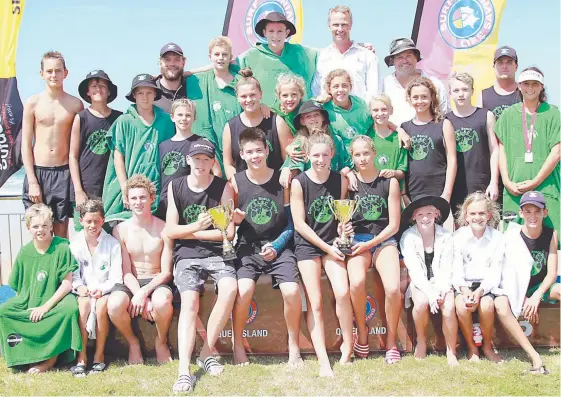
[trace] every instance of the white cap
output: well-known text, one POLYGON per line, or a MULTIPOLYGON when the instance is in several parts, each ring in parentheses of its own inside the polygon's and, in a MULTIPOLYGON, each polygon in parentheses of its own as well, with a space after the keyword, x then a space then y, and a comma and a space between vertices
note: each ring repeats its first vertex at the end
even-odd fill
POLYGON ((544 85, 544 76, 540 72, 533 70, 529 69, 531 70, 526 70, 521 73, 518 78, 518 83, 521 83, 525 81, 536 81, 544 85))

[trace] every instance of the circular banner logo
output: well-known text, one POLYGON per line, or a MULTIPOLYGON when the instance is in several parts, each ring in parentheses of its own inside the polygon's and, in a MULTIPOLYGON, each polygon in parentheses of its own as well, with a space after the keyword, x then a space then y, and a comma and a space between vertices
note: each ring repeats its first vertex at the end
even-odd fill
POLYGON ((255 24, 272 12, 278 12, 284 14, 289 21, 296 25, 295 11, 290 1, 284 0, 255 0, 250 3, 244 19, 244 33, 247 41, 253 48, 258 42, 263 43, 267 43, 267 40, 259 35, 255 32, 255 24))
POLYGON ((366 302, 366 320, 367 322, 374 318, 376 314, 377 310, 377 305, 375 300, 371 295, 367 295, 366 302))
POLYGON ((493 29, 495 22, 495 11, 491 0, 448 0, 443 3, 440 11, 438 20, 440 33, 445 42, 453 48, 464 49, 470 48, 476 46, 485 40, 489 35, 493 29))
POLYGON ((246 324, 251 324, 256 318, 258 314, 258 307, 254 299, 252 299, 252 300, 249 307, 248 317, 246 321, 246 324))

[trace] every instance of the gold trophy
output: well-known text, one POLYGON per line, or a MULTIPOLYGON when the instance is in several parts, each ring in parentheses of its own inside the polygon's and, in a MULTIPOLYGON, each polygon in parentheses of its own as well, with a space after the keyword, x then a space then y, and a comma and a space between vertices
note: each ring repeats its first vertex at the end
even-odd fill
MULTIPOLYGON (((327 203, 334 216, 340 223, 344 224, 350 221, 358 208, 358 206, 360 199, 358 195, 353 199, 348 199, 334 200, 332 196, 328 196, 327 203)), ((349 255, 351 254, 352 240, 346 233, 344 228, 343 228, 338 245, 339 250, 344 254, 349 255)))
POLYGON ((228 240, 226 231, 230 223, 231 223, 234 210, 234 203, 231 198, 226 205, 219 205, 215 207, 208 209, 207 212, 210 216, 212 220, 213 226, 217 229, 221 231, 223 238, 223 257, 224 261, 236 259, 236 253, 231 242, 228 240))

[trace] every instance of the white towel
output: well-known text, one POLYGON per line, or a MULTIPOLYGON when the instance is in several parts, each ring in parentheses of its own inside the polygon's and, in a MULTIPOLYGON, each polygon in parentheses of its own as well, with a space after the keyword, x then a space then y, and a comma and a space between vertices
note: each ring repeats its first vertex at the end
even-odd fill
POLYGON ((96 325, 97 327, 96 320, 97 322, 96 315, 96 303, 97 299, 91 297, 90 302, 91 310, 87 320, 86 326, 86 330, 88 333, 88 338, 91 339, 96 339, 96 325))

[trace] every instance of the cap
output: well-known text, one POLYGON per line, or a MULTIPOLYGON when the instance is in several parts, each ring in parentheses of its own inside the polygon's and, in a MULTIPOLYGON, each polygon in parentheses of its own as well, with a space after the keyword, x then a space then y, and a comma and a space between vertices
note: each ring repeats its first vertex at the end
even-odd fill
POLYGON ((102 70, 93 70, 87 74, 86 78, 79 84, 78 91, 82 99, 88 103, 91 103, 91 98, 87 95, 88 89, 88 84, 89 80, 94 78, 106 80, 108 82, 109 94, 107 99, 107 103, 112 102, 117 96, 118 91, 116 85, 114 85, 108 75, 102 70))
POLYGON ((290 31, 288 37, 290 37, 296 33, 296 28, 293 23, 290 22, 283 13, 277 12, 269 12, 265 17, 258 21, 255 27, 255 33, 262 37, 265 37, 263 32, 268 22, 276 22, 283 23, 287 28, 290 31))
POLYGON ((167 52, 172 52, 177 54, 181 56, 184 56, 183 51, 180 46, 172 42, 170 42, 163 46, 160 50, 160 58, 164 56, 167 52))
POLYGON ((520 205, 521 209, 524 205, 530 204, 534 205, 539 208, 546 208, 546 202, 544 197, 543 194, 537 191, 530 191, 523 194, 520 200, 520 205))
POLYGON ((498 58, 503 57, 508 57, 512 59, 516 62, 518 62, 518 59, 516 51, 511 47, 507 46, 502 46, 495 51, 494 56, 494 63, 496 62, 498 58))
POLYGON ((194 156, 199 154, 203 154, 214 159, 215 155, 215 148, 213 144, 209 140, 205 139, 200 139, 191 144, 188 155, 190 156, 194 156))
POLYGON ((420 52, 417 48, 413 40, 409 38, 398 38, 391 41, 390 47, 390 54, 385 57, 385 62, 388 67, 393 66, 393 56, 408 50, 412 50, 415 54, 417 58, 417 62, 421 60, 420 52))
POLYGON ((133 95, 134 90, 139 87, 150 87, 156 89, 156 95, 154 101, 156 101, 160 99, 162 95, 162 91, 156 84, 154 79, 152 75, 148 74, 138 74, 133 80, 130 91, 126 96, 127 99, 132 102, 136 102, 136 101, 133 95))

